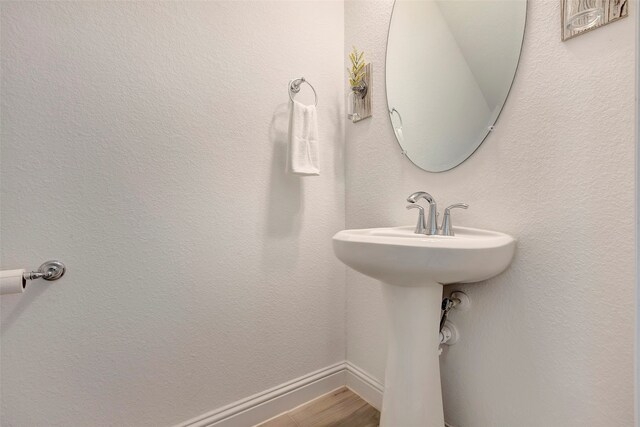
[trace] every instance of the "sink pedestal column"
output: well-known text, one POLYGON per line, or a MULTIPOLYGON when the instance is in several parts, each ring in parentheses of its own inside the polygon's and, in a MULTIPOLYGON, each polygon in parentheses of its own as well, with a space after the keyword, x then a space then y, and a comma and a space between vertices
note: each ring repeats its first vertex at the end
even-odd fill
POLYGON ((444 427, 444 420, 438 351, 440 310, 443 288, 441 284, 434 282, 414 287, 399 286, 383 283, 383 291, 388 314, 388 348, 383 401, 380 427, 444 427))

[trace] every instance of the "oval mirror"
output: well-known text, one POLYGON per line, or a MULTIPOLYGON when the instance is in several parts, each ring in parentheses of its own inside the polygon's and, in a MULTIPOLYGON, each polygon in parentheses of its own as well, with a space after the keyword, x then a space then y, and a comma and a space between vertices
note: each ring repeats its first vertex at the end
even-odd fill
POLYGON ((425 170, 435 172, 448 170, 460 164, 476 150, 491 131, 506 100, 517 69, 523 39, 526 16, 526 0, 396 0, 393 9, 387 43, 386 70, 386 89, 390 117, 397 139, 405 153, 413 163, 425 170))

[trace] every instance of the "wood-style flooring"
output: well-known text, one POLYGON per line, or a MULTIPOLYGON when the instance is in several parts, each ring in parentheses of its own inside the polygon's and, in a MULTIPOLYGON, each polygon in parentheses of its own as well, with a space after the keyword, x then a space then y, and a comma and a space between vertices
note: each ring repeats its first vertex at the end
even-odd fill
POLYGON ((380 413, 357 395, 345 387, 314 400, 262 424, 256 427, 379 427, 380 413))

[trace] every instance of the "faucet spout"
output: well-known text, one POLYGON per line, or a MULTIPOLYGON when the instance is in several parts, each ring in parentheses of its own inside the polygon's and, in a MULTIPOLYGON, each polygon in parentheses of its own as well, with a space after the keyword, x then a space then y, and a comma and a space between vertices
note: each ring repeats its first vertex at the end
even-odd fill
POLYGON ((414 193, 407 197, 407 202, 411 203, 415 203, 419 200, 424 198, 430 204, 435 202, 433 198, 429 193, 423 191, 419 191, 414 193))

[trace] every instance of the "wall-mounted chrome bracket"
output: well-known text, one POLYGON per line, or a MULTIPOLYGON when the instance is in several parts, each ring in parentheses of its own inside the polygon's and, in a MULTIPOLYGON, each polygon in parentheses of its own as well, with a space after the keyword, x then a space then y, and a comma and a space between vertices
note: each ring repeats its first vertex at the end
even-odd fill
POLYGON ((23 278, 26 280, 30 280, 41 279, 48 281, 54 281, 60 278, 64 275, 66 271, 66 267, 62 262, 55 260, 51 260, 42 264, 38 269, 38 270, 23 274, 23 278))

